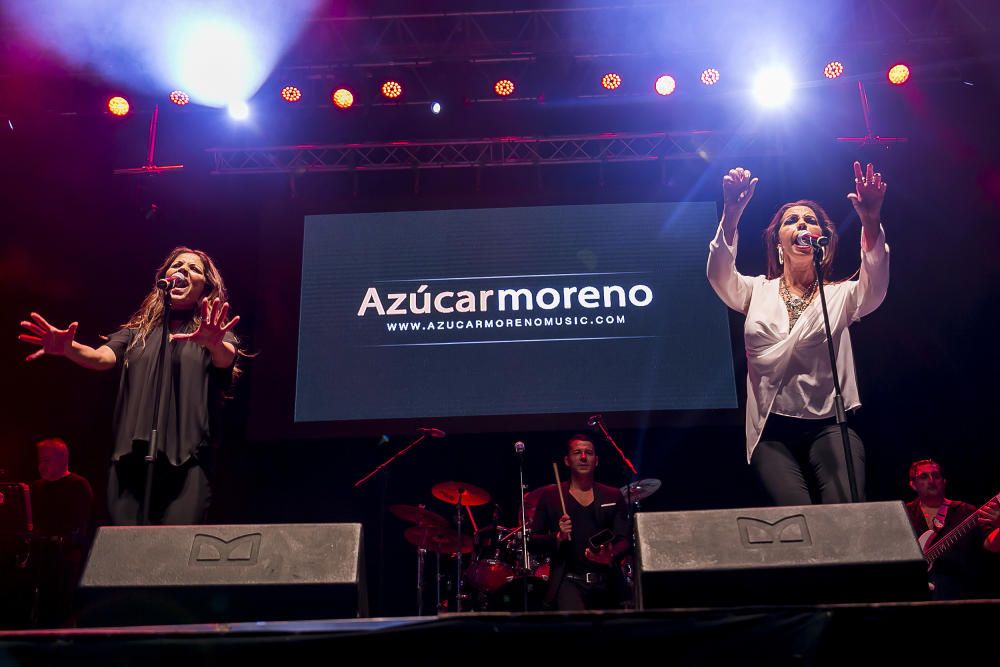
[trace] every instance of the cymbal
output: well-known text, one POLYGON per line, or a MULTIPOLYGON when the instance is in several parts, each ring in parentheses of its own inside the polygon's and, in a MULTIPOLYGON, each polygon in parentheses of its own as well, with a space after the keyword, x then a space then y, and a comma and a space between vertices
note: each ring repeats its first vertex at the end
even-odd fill
POLYGON ((473 539, 467 535, 462 535, 460 543, 454 533, 447 532, 438 527, 426 526, 414 526, 404 530, 404 538, 412 544, 420 548, 446 555, 454 554, 460 550, 463 554, 471 553, 473 549, 473 539), (460 544, 460 548, 455 547, 460 544))
POLYGON ((397 517, 405 521, 409 521, 420 526, 430 526, 445 527, 448 525, 446 520, 440 515, 421 506, 417 506, 401 504, 395 504, 388 507, 389 511, 397 517))
POLYGON ((621 486, 621 491, 627 500, 630 486, 631 488, 631 501, 638 501, 646 498, 654 494, 661 487, 661 480, 653 478, 649 478, 634 482, 629 485, 621 486))
POLYGON ((436 544, 436 538, 440 536, 442 530, 438 527, 422 526, 414 526, 404 530, 404 538, 409 542, 419 548, 426 549, 432 549, 436 544))
POLYGON ((463 482, 453 481, 445 481, 432 486, 432 495, 440 500, 453 505, 459 504, 467 506, 477 506, 487 504, 490 499, 489 493, 482 489, 463 482))
POLYGON ((460 549, 455 546, 460 544, 460 548, 461 554, 470 554, 473 550, 473 537, 463 534, 460 542, 457 539, 457 535, 451 531, 447 533, 439 534, 435 540, 435 546, 431 549, 443 555, 456 554, 460 549))

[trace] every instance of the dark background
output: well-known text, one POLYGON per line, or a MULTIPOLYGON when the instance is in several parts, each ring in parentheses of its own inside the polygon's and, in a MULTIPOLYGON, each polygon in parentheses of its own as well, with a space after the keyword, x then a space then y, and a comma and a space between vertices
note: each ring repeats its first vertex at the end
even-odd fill
MULTIPOLYGON (((758 121, 755 110, 734 95, 714 103, 680 95, 669 109, 652 99, 561 103, 557 100, 452 107, 443 121, 411 107, 360 110, 331 131, 330 111, 263 110, 257 123, 235 128, 215 110, 161 113, 157 164, 184 163, 183 171, 152 176, 112 175, 113 168, 139 166, 144 159, 150 109, 141 105, 123 120, 94 111, 106 88, 91 73, 66 70, 46 58, 23 70, 8 56, 0 80, 0 371, 0 469, 5 480, 34 479, 34 442, 56 435, 70 443, 72 468, 92 480, 102 515, 116 373, 91 373, 55 357, 23 364, 30 347, 16 341, 20 322, 34 309, 61 327, 79 319, 79 340, 95 345, 124 321, 151 287, 154 268, 176 244, 202 248, 216 259, 229 287, 244 347, 253 352, 227 413, 226 445, 216 475, 213 523, 362 521, 367 532, 374 613, 410 613, 414 550, 401 539, 404 524, 383 511, 386 503, 422 503, 445 515, 449 508, 431 497, 431 485, 454 478, 486 488, 501 506, 503 522, 514 524, 518 481, 512 441, 527 442, 526 475, 530 488, 547 483, 568 431, 566 417, 484 420, 482 429, 426 443, 358 491, 351 484, 410 439, 413 423, 392 423, 355 438, 282 437, 282 425, 253 422, 269 403, 292 405, 296 297, 303 214, 647 201, 719 200, 723 171, 742 164, 762 179, 741 229, 739 267, 747 274, 765 270, 760 233, 780 203, 805 197, 825 204, 843 236, 836 274, 845 278, 857 268, 859 225, 848 202, 852 160, 873 161, 889 183, 883 218, 893 258, 889 297, 876 312, 852 328, 862 407, 853 422, 866 443, 869 500, 908 498, 906 468, 913 459, 933 455, 944 465, 951 495, 978 504, 1000 487, 1000 452, 994 436, 999 241, 995 231, 1000 199, 995 61, 975 62, 959 76, 931 76, 891 90, 877 72, 867 84, 877 133, 910 139, 887 147, 837 142, 834 137, 864 135, 855 82, 845 81, 799 94, 781 117, 758 121), (765 138, 781 149, 769 155, 735 149, 697 160, 652 164, 558 166, 421 172, 418 189, 412 172, 212 177, 206 148, 218 144, 261 145, 291 141, 276 129, 285 126, 316 141, 479 137, 687 129, 733 129, 765 138), (61 94, 23 96, 55 83, 61 94)), ((645 477, 664 481, 643 509, 676 510, 752 506, 763 502, 745 462, 742 417, 745 372, 741 317, 731 316, 739 412, 608 416, 608 426, 645 477)), ((625 483, 613 451, 598 442, 601 482, 625 483)))

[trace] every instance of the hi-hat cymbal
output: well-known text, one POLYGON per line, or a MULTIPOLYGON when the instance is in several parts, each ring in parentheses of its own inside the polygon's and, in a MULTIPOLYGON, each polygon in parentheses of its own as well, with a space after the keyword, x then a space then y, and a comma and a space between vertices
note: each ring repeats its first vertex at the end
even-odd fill
POLYGON ((638 501, 647 498, 656 492, 661 487, 661 480, 653 478, 649 478, 634 482, 629 485, 621 486, 621 491, 626 500, 629 496, 629 487, 631 487, 631 501, 638 501))
POLYGON ((446 520, 440 515, 421 506, 417 506, 401 504, 395 504, 388 507, 389 511, 397 517, 405 521, 409 521, 420 526, 430 526, 445 527, 448 525, 446 520))
POLYGON ((463 482, 453 481, 445 481, 432 486, 432 495, 442 501, 454 505, 459 504, 467 506, 477 506, 487 504, 490 499, 489 493, 482 489, 463 482))
POLYGON ((464 554, 472 553, 473 548, 473 537, 462 534, 460 542, 455 533, 448 532, 438 527, 422 526, 414 526, 404 530, 404 538, 412 544, 420 548, 446 555, 454 554, 460 551, 464 554))

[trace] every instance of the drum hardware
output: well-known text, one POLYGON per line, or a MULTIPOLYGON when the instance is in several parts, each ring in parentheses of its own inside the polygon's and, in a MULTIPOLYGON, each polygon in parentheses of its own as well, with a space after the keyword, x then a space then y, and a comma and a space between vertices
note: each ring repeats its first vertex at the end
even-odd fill
MULTIPOLYGON (((456 509, 456 544, 462 544, 462 507, 479 506, 487 503, 490 499, 489 494, 484 490, 463 482, 453 481, 437 483, 432 489, 432 495, 440 500, 450 504, 454 504, 456 509)), ((462 560, 460 554, 456 559, 456 579, 455 612, 461 612, 462 592, 462 560)))

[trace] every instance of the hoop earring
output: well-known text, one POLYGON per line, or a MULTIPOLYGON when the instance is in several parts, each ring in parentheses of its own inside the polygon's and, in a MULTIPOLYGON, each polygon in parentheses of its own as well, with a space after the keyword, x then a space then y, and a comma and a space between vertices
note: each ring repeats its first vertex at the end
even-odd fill
POLYGON ((779 265, 783 265, 783 250, 781 246, 777 246, 778 261, 779 265))

